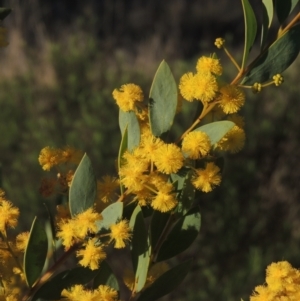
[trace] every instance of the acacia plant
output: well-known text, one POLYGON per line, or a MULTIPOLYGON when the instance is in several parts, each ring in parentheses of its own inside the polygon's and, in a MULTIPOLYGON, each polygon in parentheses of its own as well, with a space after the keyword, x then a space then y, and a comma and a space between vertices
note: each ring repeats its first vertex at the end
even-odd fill
MULTIPOLYGON (((245 142, 244 121, 239 111, 245 102, 245 88, 258 92, 268 86, 279 86, 283 81, 282 73, 298 56, 300 45, 300 13, 291 20, 290 15, 298 1, 262 0, 263 21, 260 39, 260 52, 252 62, 248 63, 248 56, 257 36, 257 23, 255 15, 248 0, 242 0, 245 24, 244 52, 240 63, 231 55, 223 38, 215 39, 216 51, 224 51, 237 69, 237 73, 230 83, 222 78, 223 69, 217 53, 199 57, 194 70, 183 75, 177 85, 167 62, 162 61, 157 70, 147 97, 138 85, 131 83, 125 84, 111 93, 119 108, 119 123, 122 136, 114 175, 104 175, 100 180, 96 180, 91 161, 87 154, 69 147, 58 149, 47 146, 41 150, 38 160, 42 168, 50 175, 41 181, 40 192, 45 197, 59 193, 65 195, 65 202, 56 207, 56 213, 53 218, 49 212, 50 236, 44 228, 45 221, 35 217, 29 232, 19 233, 16 237, 8 235, 7 230, 16 226, 20 212, 6 197, 4 191, 0 191, 0 233, 1 237, 0 260, 0 300, 86 300, 126 300, 153 301, 173 291, 182 281, 193 265, 192 259, 171 266, 169 260, 185 251, 195 240, 200 230, 201 214, 198 205, 200 195, 196 192, 209 193, 222 182, 222 158, 226 152, 236 153, 242 149, 245 142), (175 138, 169 133, 185 101, 198 103, 197 115, 179 137, 175 138), (131 254, 122 275, 116 274, 106 260, 108 254, 127 247, 131 254), (280 26, 275 40, 269 41, 269 32, 273 17, 273 13, 277 14, 280 26), (120 291, 121 283, 128 289, 120 291), (62 265, 71 258, 67 265, 62 265)), ((256 288, 250 297, 250 301, 300 300, 300 271, 294 268, 287 262, 271 263, 267 270, 266 284, 256 288)), ((2 47, 7 45, 5 28, 0 26, 0 43, 2 47)), ((1 21, 9 14, 10 10, 2 7, 0 14, 1 21)))

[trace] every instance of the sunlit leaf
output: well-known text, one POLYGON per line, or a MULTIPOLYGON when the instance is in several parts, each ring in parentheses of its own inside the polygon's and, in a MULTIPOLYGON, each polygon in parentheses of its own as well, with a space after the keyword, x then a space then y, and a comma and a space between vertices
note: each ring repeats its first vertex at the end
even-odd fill
POLYGON ((176 289, 180 284, 186 276, 191 268, 192 264, 192 259, 182 263, 169 270, 162 275, 156 280, 155 280, 153 284, 145 289, 141 294, 137 300, 138 301, 154 301, 160 298, 176 289))
POLYGON ((36 217, 32 225, 30 232, 28 243, 25 251, 24 260, 24 270, 26 281, 30 288, 40 276, 42 271, 45 264, 47 254, 48 246, 48 241, 46 233, 43 226, 36 217))
POLYGON ((247 85, 251 85, 257 82, 262 83, 270 80, 273 76, 286 70, 297 57, 299 53, 300 47, 300 26, 299 24, 293 27, 272 44, 270 48, 263 52, 260 58, 254 63, 252 67, 243 79, 242 84, 247 85))
POLYGON ((126 129, 126 127, 128 131, 127 136, 128 134, 127 141, 127 149, 131 151, 139 145, 140 141, 140 130, 139 123, 137 117, 133 111, 125 112, 121 110, 119 110, 119 124, 121 131, 123 137, 126 129))
POLYGON ((213 145, 219 142, 227 133, 229 131, 233 128, 235 124, 234 123, 230 121, 225 120, 223 121, 218 121, 207 124, 199 127, 194 130, 196 131, 200 131, 204 132, 209 136, 211 144, 213 145))
POLYGON ((69 204, 71 215, 74 216, 85 211, 93 206, 96 198, 97 191, 97 187, 96 178, 89 157, 85 154, 77 168, 72 180, 69 193, 69 204))
POLYGON ((248 0, 242 0, 243 11, 244 13, 245 33, 244 54, 243 52, 242 69, 243 69, 246 63, 248 56, 250 50, 253 45, 256 36, 257 28, 256 18, 252 8, 248 0))
POLYGON ((154 77, 150 91, 149 100, 149 117, 151 130, 154 136, 160 136, 171 128, 176 111, 178 97, 177 92, 177 86, 174 78, 168 65, 165 61, 162 61, 154 77))
POLYGON ((97 222, 96 223, 99 232, 102 229, 107 230, 109 229, 111 225, 115 224, 120 220, 121 220, 123 212, 123 203, 121 202, 115 202, 104 209, 101 213, 103 219, 97 222))
POLYGON ((194 207, 184 216, 178 220, 174 226, 159 250, 157 258, 157 262, 168 259, 177 255, 186 250, 193 242, 196 238, 200 230, 201 220, 200 212, 198 207, 194 207))
POLYGON ((131 250, 133 265, 135 273, 135 291, 140 292, 143 288, 145 284, 147 276, 150 259, 151 251, 150 239, 149 239, 145 224, 144 218, 140 206, 137 206, 132 215, 130 221, 130 226, 133 231, 133 234, 131 242, 131 250))

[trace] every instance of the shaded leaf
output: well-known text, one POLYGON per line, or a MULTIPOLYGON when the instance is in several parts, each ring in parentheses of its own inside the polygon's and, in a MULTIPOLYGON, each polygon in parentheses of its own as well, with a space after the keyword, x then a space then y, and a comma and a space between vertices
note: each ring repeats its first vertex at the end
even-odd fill
POLYGON ((43 226, 35 216, 30 232, 28 243, 25 251, 24 260, 24 270, 26 281, 30 288, 40 276, 46 261, 48 246, 48 242, 46 233, 43 226))
POLYGON ((154 136, 160 136, 171 128, 174 118, 176 111, 178 97, 177 92, 177 86, 175 80, 167 63, 163 60, 159 66, 153 80, 152 85, 150 90, 149 101, 149 116, 151 131, 154 136))
POLYGON ((170 214, 168 213, 164 213, 157 210, 154 210, 151 221, 150 227, 150 231, 151 243, 152 249, 156 249, 155 248, 162 233, 170 217, 170 214))
POLYGON ((201 220, 200 212, 198 206, 190 210, 186 215, 179 219, 170 232, 166 239, 163 243, 158 253, 157 262, 165 260, 175 256, 186 250, 193 242, 196 238, 200 230, 201 220))
POLYGON ((191 180, 194 172, 190 169, 185 176, 184 178, 182 190, 180 192, 177 198, 179 202, 177 207, 176 208, 177 214, 184 215, 186 214, 191 207, 194 201, 195 195, 195 188, 192 183, 191 180))
POLYGON ((262 23, 261 42, 261 50, 263 49, 266 43, 267 39, 268 32, 272 22, 273 18, 273 12, 274 14, 273 7, 273 0, 262 0, 262 9, 263 19, 262 23))
POLYGON ((128 134, 127 141, 127 148, 130 152, 131 151, 139 145, 140 141, 140 130, 139 123, 137 117, 133 111, 125 112, 121 110, 119 110, 119 124, 122 135, 123 137, 126 129, 126 127, 128 131, 127 136, 128 134))
POLYGON ((250 50, 255 40, 257 29, 257 24, 255 15, 251 6, 248 0, 242 0, 243 11, 244 15, 245 31, 245 35, 244 50, 242 62, 242 69, 243 69, 246 63, 248 56, 250 50))
POLYGON ((225 120, 223 121, 218 121, 207 124, 199 127, 194 130, 196 131, 200 131, 204 132, 209 136, 211 144, 213 145, 219 142, 227 133, 227 132, 231 130, 235 124, 234 123, 230 121, 225 120))
POLYGON ((278 19, 281 25, 284 22, 292 11, 299 1, 300 0, 275 0, 275 8, 278 19))
POLYGON ((171 292, 177 288, 186 276, 191 268, 192 264, 192 259, 182 263, 167 271, 161 276, 149 287, 142 291, 137 301, 153 301, 158 299, 171 292))
POLYGON ((76 284, 80 284, 84 285, 91 281, 94 277, 98 274, 99 270, 91 270, 87 268, 78 267, 71 270, 61 272, 54 277, 48 281, 42 286, 39 289, 35 294, 31 300, 34 301, 40 298, 47 300, 61 300, 61 293, 63 289, 67 289, 76 284))
POLYGON ((101 285, 106 285, 116 290, 117 291, 119 291, 119 285, 116 277, 110 267, 106 261, 102 261, 100 267, 98 271, 99 271, 95 278, 94 277, 93 288, 95 289, 101 285))
POLYGON ((151 253, 151 249, 150 242, 147 232, 143 215, 140 206, 136 206, 136 207, 132 215, 129 223, 131 228, 133 232, 131 244, 131 250, 133 265, 135 273, 135 291, 140 292, 143 288, 145 284, 147 276, 150 258, 151 253))
POLYGON ((289 67, 299 54, 300 46, 300 25, 298 24, 292 28, 271 45, 271 47, 263 53, 261 57, 255 62, 253 68, 251 68, 242 81, 242 84, 248 85, 252 85, 256 82, 262 83, 269 80, 276 74, 281 73, 289 67))
POLYGON ((97 187, 96 178, 89 157, 85 154, 77 168, 72 180, 69 193, 69 202, 70 212, 72 217, 76 215, 85 211, 93 206, 96 198, 97 191, 97 187))

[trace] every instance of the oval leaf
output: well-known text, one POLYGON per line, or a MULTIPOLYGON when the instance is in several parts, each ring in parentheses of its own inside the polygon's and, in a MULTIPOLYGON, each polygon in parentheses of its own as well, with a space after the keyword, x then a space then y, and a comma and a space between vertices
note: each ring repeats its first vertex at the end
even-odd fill
POLYGON ((273 5, 273 0, 262 0, 262 11, 263 19, 262 24, 261 43, 261 50, 263 49, 266 43, 267 39, 268 32, 272 22, 273 18, 273 12, 274 14, 273 5))
POLYGON ((133 234, 131 242, 131 250, 133 265, 135 273, 135 292, 140 292, 143 288, 145 284, 147 276, 150 259, 151 251, 150 241, 147 232, 143 215, 140 206, 136 206, 136 207, 131 217, 130 222, 130 226, 133 231, 133 234))
MULTIPOLYGON (((128 147, 128 127, 126 127, 123 134, 122 133, 122 138, 121 143, 119 148, 118 159, 118 171, 124 165, 126 161, 123 157, 124 153, 127 151, 128 147)), ((124 187, 120 181, 120 189, 122 195, 124 192, 124 187)))
POLYGON ((270 48, 266 50, 256 62, 246 75, 242 81, 242 84, 248 85, 252 85, 256 82, 262 83, 271 79, 275 75, 282 72, 287 69, 296 58, 298 56, 300 48, 300 23, 292 28, 272 44, 270 48))
POLYGON ((160 136, 171 128, 174 118, 176 111, 178 97, 177 92, 177 88, 175 80, 167 63, 163 60, 158 68, 154 78, 152 84, 150 91, 149 100, 149 115, 151 131, 154 136, 160 136))
POLYGON ((117 291, 119 291, 119 287, 117 279, 110 267, 106 261, 102 261, 99 270, 99 272, 94 279, 93 286, 94 290, 95 289, 101 285, 106 285, 116 290, 117 291))
POLYGON ((48 246, 48 242, 46 233, 41 223, 35 218, 32 225, 30 232, 28 243, 25 251, 24 260, 24 270, 26 281, 30 288, 40 276, 44 266, 47 255, 48 246))
POLYGON ((121 202, 115 202, 104 209, 101 213, 101 214, 103 218, 102 220, 96 222, 96 223, 98 230, 98 231, 105 230, 109 230, 109 229, 112 224, 116 224, 119 220, 121 220, 123 212, 123 203, 121 202))
POLYGON ((154 282, 151 286, 146 288, 141 294, 138 299, 138 301, 154 301, 171 292, 177 288, 186 276, 191 268, 192 264, 192 259, 182 263, 167 271, 154 282))
POLYGON ((61 300, 61 293, 63 289, 67 289, 76 284, 80 284, 84 285, 88 283, 98 274, 99 270, 91 270, 87 268, 79 267, 71 270, 61 272, 54 277, 48 281, 42 286, 39 289, 35 294, 32 299, 32 301, 38 300, 40 298, 46 300, 61 300))
POLYGON ((169 234, 167 238, 163 243, 158 253, 157 262, 165 260, 175 256, 187 249, 193 242, 196 238, 200 230, 201 220, 200 212, 198 206, 190 210, 185 216, 178 220, 178 221, 174 226, 169 234))
POLYGON ((156 246, 170 217, 170 214, 168 213, 164 213, 157 210, 154 210, 151 221, 150 228, 151 245, 154 250, 156 246))
POLYGON ((119 125, 121 130, 122 136, 124 135, 126 127, 128 131, 127 144, 127 148, 130 152, 131 151, 139 145, 140 141, 140 129, 138 120, 134 112, 133 111, 125 112, 121 110, 119 110, 119 125))
POLYGON ((231 130, 235 124, 234 123, 230 121, 225 120, 223 121, 218 121, 207 124, 202 126, 195 129, 195 131, 199 131, 204 132, 208 135, 210 139, 211 145, 213 145, 219 142, 227 133, 227 132, 231 130))
POLYGON ((248 56, 250 50, 255 40, 257 29, 257 24, 254 12, 248 0, 242 0, 243 11, 244 15, 245 31, 245 37, 244 50, 242 64, 242 69, 243 69, 246 63, 248 56))
POLYGON ((72 217, 80 213, 85 211, 89 208, 93 206, 96 198, 97 188, 96 178, 89 157, 85 154, 82 159, 78 167, 77 168, 72 180, 69 193, 69 204, 70 210, 72 217))
POLYGON ((192 177, 194 173, 191 169, 186 174, 184 178, 183 186, 177 198, 179 202, 177 207, 176 208, 177 214, 184 215, 189 211, 194 201, 195 195, 195 188, 192 183, 192 177))

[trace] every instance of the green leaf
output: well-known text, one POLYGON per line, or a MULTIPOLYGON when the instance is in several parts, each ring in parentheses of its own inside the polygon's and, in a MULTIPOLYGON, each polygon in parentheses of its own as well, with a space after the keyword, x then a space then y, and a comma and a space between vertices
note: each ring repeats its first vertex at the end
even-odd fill
POLYGON ((145 284, 147 276, 150 259, 151 251, 150 241, 147 232, 143 215, 140 206, 136 206, 136 207, 131 217, 130 222, 130 226, 133 231, 133 234, 131 244, 131 250, 133 265, 135 273, 135 291, 140 292, 143 288, 145 284))
POLYGON ((160 136, 171 128, 175 116, 178 98, 177 91, 177 86, 175 80, 167 63, 163 60, 159 66, 153 80, 152 85, 150 90, 149 101, 149 116, 151 131, 154 136, 160 136))
POLYGON ((123 212, 123 203, 121 202, 115 202, 104 209, 101 213, 101 214, 103 218, 102 220, 96 222, 96 223, 98 230, 99 231, 103 229, 108 231, 111 225, 116 223, 120 220, 121 220, 123 212))
POLYGON ((1 7, 0 10, 0 18, 1 22, 3 20, 11 13, 12 9, 8 8, 1 7))
POLYGON ((253 45, 256 36, 257 28, 257 24, 254 12, 248 0, 242 0, 243 11, 244 15, 245 31, 245 40, 243 57, 242 64, 242 69, 244 68, 251 48, 253 45))
POLYGON ((180 264, 169 270, 162 275, 149 287, 142 291, 137 301, 153 301, 158 299, 171 292, 177 288, 186 276, 191 268, 192 264, 192 260, 188 260, 180 264))
POLYGON ((299 25, 294 26, 271 45, 270 48, 263 52, 259 59, 254 63, 252 67, 242 80, 242 84, 247 85, 252 85, 256 82, 262 83, 270 80, 273 76, 286 70, 297 57, 299 53, 300 47, 300 23, 299 25))
POLYGON ((139 146, 140 140, 140 129, 138 120, 134 112, 133 111, 125 112, 121 110, 119 110, 119 124, 122 135, 124 135, 126 128, 128 129, 127 146, 128 150, 131 151, 138 146, 139 146))
POLYGON ((192 183, 191 180, 194 173, 192 170, 189 170, 184 177, 183 186, 177 198, 179 202, 177 207, 176 208, 177 214, 184 215, 189 211, 194 201, 195 195, 195 188, 192 183))
POLYGON ((85 211, 93 206, 96 198, 97 191, 97 187, 96 178, 89 157, 85 154, 82 159, 78 167, 77 168, 72 181, 69 193, 69 203, 70 211, 73 218, 76 215, 85 211))
POLYGON ((261 50, 263 49, 266 43, 268 32, 272 22, 273 18, 273 12, 274 14, 273 7, 273 0, 262 0, 262 8, 263 20, 262 24, 261 43, 261 50))
POLYGON ((30 288, 40 276, 46 261, 48 246, 48 241, 46 233, 42 224, 35 218, 32 225, 30 232, 29 239, 25 252, 24 259, 24 270, 26 281, 30 288))
POLYGON ((280 25, 281 24, 284 22, 295 7, 299 1, 300 0, 275 0, 275 8, 280 25))
POLYGON ((175 256, 186 250, 193 242, 196 238, 200 230, 201 220, 200 212, 198 207, 194 207, 184 216, 178 220, 174 226, 166 239, 163 243, 158 253, 157 262, 165 260, 175 256))
POLYGON ((98 271, 99 271, 95 278, 94 277, 93 288, 95 289, 101 285, 106 285, 116 290, 117 291, 119 291, 119 285, 116 277, 110 267, 106 261, 102 261, 100 267, 98 271))
POLYGON ((233 128, 235 124, 234 123, 230 121, 225 120, 223 121, 218 121, 207 124, 199 127, 194 130, 204 132, 208 135, 210 139, 211 145, 213 145, 219 142, 227 133, 229 131, 233 128))
MULTIPOLYGON (((126 127, 122 136, 121 144, 120 144, 118 156, 118 172, 122 166, 126 163, 126 160, 124 159, 123 158, 124 153, 127 151, 128 147, 128 127, 126 127)), ((121 182, 120 185, 120 189, 122 195, 124 191, 124 187, 121 182)))
POLYGON ((39 298, 47 300, 61 300, 61 293, 63 289, 67 289, 76 284, 80 284, 84 285, 90 282, 99 272, 99 270, 91 270, 87 268, 79 267, 70 270, 61 272, 51 279, 47 281, 44 285, 40 287, 33 297, 31 301, 39 300, 39 298))
POLYGON ((152 249, 156 249, 155 248, 162 233, 170 217, 170 214, 168 213, 164 213, 157 210, 154 210, 151 221, 150 227, 150 231, 151 243, 152 249))

